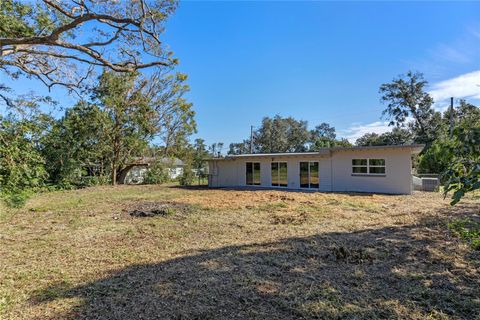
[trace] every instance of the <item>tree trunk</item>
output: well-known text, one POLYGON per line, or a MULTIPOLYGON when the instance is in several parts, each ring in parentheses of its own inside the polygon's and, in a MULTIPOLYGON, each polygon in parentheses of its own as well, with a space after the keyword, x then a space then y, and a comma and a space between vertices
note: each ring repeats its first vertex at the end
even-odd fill
POLYGON ((117 183, 116 178, 117 174, 117 170, 116 165, 117 164, 113 163, 112 174, 112 184, 114 187, 117 183))

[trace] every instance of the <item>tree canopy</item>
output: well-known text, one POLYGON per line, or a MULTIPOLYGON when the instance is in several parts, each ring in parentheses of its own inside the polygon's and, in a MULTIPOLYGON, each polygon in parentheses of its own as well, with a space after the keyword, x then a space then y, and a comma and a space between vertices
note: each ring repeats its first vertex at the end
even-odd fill
MULTIPOLYGON (((264 117, 260 127, 253 132, 253 153, 260 153, 296 152, 309 151, 316 151, 322 148, 338 146, 351 146, 347 139, 336 139, 336 133, 335 128, 326 123, 322 123, 318 125, 312 130, 308 130, 308 121, 297 120, 292 117, 288 117, 284 118, 278 115, 272 118, 268 117, 264 117)), ((246 139, 239 143, 230 143, 228 154, 241 154, 250 153, 250 139, 246 139)))
POLYGON ((379 91, 381 95, 381 99, 387 106, 383 113, 390 121, 389 125, 393 125, 401 127, 408 126, 414 135, 415 142, 420 143, 431 143, 434 139, 436 130, 439 124, 440 114, 432 108, 433 100, 429 94, 424 90, 428 83, 424 78, 423 74, 409 71, 406 75, 402 75, 390 82, 381 85, 379 91), (414 121, 409 121, 410 117, 414 121))
POLYGON ((132 72, 153 66, 170 67, 177 63, 171 52, 166 50, 160 38, 167 18, 175 11, 177 3, 172 0, 153 1, 139 0, 111 1, 96 1, 92 0, 80 1, 65 1, 45 0, 34 2, 27 2, 15 0, 2 0, 0 4, 0 70, 14 79, 21 75, 38 79, 50 88, 56 85, 62 85, 72 89, 79 87, 93 72, 96 67, 105 68, 118 72, 132 72))

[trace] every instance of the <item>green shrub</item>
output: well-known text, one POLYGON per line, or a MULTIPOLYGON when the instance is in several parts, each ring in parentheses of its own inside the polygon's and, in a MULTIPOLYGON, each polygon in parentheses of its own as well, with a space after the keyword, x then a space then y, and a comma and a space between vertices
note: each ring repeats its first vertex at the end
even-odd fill
POLYGON ((195 180, 195 174, 192 170, 192 168, 191 164, 187 162, 184 166, 182 175, 180 176, 179 181, 180 185, 184 186, 188 186, 193 184, 195 180))
POLYGON ((14 190, 16 191, 11 191, 5 192, 2 194, 2 198, 7 207, 14 208, 18 208, 23 207, 26 203, 26 202, 31 195, 31 192, 27 190, 14 190))
POLYGON ((169 168, 168 168, 160 161, 156 161, 148 170, 145 176, 144 181, 145 184, 161 184, 169 181, 169 168))
POLYGON ((472 248, 476 250, 480 250, 480 222, 467 218, 465 219, 461 219, 455 220, 449 223, 448 227, 454 235, 460 238, 464 241, 468 243, 472 248))

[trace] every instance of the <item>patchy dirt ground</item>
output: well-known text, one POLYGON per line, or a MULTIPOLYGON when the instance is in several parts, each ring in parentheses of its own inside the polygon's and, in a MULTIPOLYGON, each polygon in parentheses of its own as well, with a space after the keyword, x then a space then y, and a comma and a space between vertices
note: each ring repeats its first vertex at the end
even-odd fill
POLYGON ((0 212, 0 319, 346 319, 407 319, 480 319, 480 253, 453 236, 446 226, 449 221, 466 216, 479 218, 480 199, 471 197, 453 208, 437 193, 416 193, 412 196, 310 193, 271 191, 212 190, 199 188, 185 189, 166 186, 116 186, 42 194, 31 200, 25 209, 0 212), (165 214, 139 218, 129 215, 134 210, 154 210, 165 207, 169 207, 165 214))

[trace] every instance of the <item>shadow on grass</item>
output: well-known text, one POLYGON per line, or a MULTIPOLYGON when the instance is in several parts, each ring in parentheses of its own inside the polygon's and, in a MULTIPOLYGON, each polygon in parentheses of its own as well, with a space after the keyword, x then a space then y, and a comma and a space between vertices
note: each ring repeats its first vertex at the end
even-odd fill
POLYGON ((386 228, 350 233, 330 233, 301 238, 289 238, 277 242, 224 247, 155 264, 135 265, 115 272, 109 277, 81 286, 69 288, 62 284, 42 290, 32 301, 38 303, 64 298, 79 297, 83 303, 68 314, 59 314, 57 318, 104 319, 292 319, 425 318, 429 316, 435 318, 474 319, 480 316, 480 279, 477 271, 479 254, 469 261, 461 252, 455 251, 456 246, 446 244, 445 231, 434 221, 426 221, 420 225, 394 228, 386 228))

